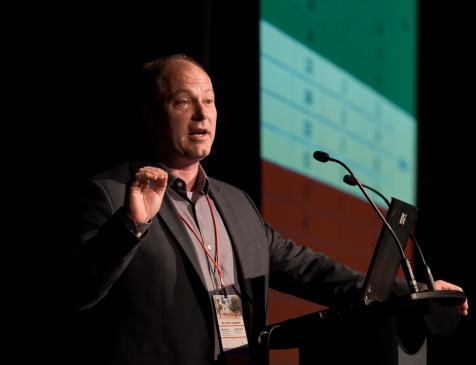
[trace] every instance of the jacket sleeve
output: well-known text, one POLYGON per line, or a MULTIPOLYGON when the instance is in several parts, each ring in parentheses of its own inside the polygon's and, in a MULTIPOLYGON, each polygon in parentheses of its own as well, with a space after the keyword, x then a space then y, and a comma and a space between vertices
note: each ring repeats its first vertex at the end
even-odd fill
POLYGON ((71 238, 73 248, 72 257, 73 306, 79 310, 85 310, 92 307, 105 297, 111 287, 126 269, 140 245, 140 240, 130 231, 125 222, 125 213, 123 207, 115 207, 108 192, 100 183, 92 181, 87 186, 79 202, 78 214, 71 238))
POLYGON ((249 197, 245 194, 261 219, 265 230, 269 249, 270 263, 269 284, 271 288, 317 303, 329 306, 345 306, 352 303, 360 297, 365 278, 364 274, 360 273, 322 253, 313 251, 309 248, 297 244, 292 240, 283 238, 280 233, 271 227, 261 216, 249 197))
POLYGON ((365 278, 363 274, 355 271, 341 262, 336 261, 323 253, 316 252, 306 247, 297 244, 291 240, 285 239, 269 225, 265 223, 270 246, 270 287, 280 291, 306 299, 323 305, 336 307, 345 306, 356 301, 361 295, 361 290, 365 278))

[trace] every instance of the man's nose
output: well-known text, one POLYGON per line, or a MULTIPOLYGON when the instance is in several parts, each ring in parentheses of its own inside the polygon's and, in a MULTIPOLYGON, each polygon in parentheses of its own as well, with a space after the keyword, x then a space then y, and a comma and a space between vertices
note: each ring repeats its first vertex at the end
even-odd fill
POLYGON ((200 121, 206 119, 206 111, 205 106, 202 102, 198 102, 196 103, 195 104, 195 108, 194 113, 192 117, 192 120, 200 121))

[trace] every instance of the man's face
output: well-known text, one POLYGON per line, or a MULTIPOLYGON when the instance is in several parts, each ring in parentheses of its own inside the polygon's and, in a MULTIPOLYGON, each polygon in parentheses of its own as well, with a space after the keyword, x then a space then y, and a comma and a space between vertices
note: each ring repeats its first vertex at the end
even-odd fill
POLYGON ((178 166, 182 166, 199 161, 204 158, 210 153, 215 134, 217 114, 213 88, 210 78, 200 67, 185 61, 175 61, 167 65, 168 77, 164 87, 163 109, 165 114, 165 122, 168 136, 167 151, 165 151, 168 162, 178 166))

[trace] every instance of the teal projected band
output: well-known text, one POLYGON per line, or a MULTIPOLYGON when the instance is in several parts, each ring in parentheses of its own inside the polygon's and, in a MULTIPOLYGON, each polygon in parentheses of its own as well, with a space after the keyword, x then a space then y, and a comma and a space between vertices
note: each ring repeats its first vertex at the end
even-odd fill
MULTIPOLYGON (((317 149, 323 150, 351 165, 359 177, 368 184, 380 190, 387 196, 394 196, 411 203, 416 202, 417 126, 414 115, 415 73, 414 67, 408 72, 406 81, 401 80, 392 92, 389 84, 380 80, 380 86, 371 82, 359 71, 362 65, 346 68, 321 54, 332 54, 332 50, 317 52, 318 47, 299 39, 299 27, 304 28, 303 23, 292 27, 289 18, 278 28, 279 18, 279 2, 284 10, 290 1, 277 1, 273 6, 265 0, 262 7, 263 18, 260 23, 261 43, 260 68, 261 72, 261 154, 263 159, 295 172, 361 197, 356 189, 341 183, 341 179, 345 172, 337 166, 324 166, 312 160, 312 153, 317 149), (267 18, 274 19, 272 24, 267 18)), ((415 65, 414 53, 409 50, 405 56, 412 58, 401 65, 409 70, 409 65, 415 65)), ((387 78, 391 79, 397 75, 389 74, 387 78)), ((407 49, 411 44, 399 46, 407 49)), ((322 4, 330 1, 313 1, 322 4)), ((388 67, 398 67, 390 62, 388 67)), ((409 32, 401 32, 407 38, 409 32)), ((389 50, 396 45, 388 45, 389 50)), ((327 36, 332 33, 328 28, 327 36)), ((340 42, 337 35, 335 41, 340 42)), ((299 6, 297 12, 302 10, 299 6)))

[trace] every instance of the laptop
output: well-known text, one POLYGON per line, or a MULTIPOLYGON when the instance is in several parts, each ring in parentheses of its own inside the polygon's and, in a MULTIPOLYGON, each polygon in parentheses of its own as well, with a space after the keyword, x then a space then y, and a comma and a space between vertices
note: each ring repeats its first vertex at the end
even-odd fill
MULTIPOLYGON (((368 305, 376 301, 384 301, 390 298, 396 274, 401 263, 402 259, 398 246, 385 224, 383 223, 373 254, 367 273, 363 289, 363 299, 365 304, 368 305)), ((416 222, 417 218, 418 209, 414 206, 396 198, 392 198, 391 203, 386 215, 386 220, 395 233, 401 244, 403 250, 405 250, 410 234, 416 222)))

